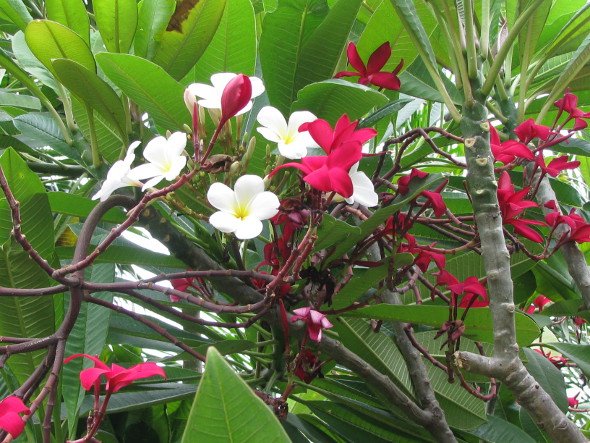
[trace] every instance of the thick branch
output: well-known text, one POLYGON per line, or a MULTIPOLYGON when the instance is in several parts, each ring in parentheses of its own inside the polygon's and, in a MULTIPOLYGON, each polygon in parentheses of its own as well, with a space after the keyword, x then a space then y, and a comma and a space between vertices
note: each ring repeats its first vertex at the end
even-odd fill
MULTIPOLYGON (((412 384, 417 397, 422 407, 431 413, 429 430, 440 437, 440 441, 454 442, 456 440, 446 421, 444 413, 436 398, 425 366, 419 351, 414 347, 404 331, 405 324, 398 322, 392 322, 390 323, 395 334, 394 340, 405 361, 412 384)), ((383 299, 386 303, 398 305, 401 304, 398 294, 388 290, 384 290, 382 295, 383 299)))

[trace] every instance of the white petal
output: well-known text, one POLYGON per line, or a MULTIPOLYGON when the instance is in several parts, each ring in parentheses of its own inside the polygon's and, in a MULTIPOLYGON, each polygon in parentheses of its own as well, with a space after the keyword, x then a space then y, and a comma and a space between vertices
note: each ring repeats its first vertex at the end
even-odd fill
POLYGON ((135 156, 134 150, 141 144, 141 141, 133 141, 129 146, 125 157, 123 161, 129 166, 134 162, 135 156))
POLYGON ((217 95, 216 89, 212 86, 206 84, 198 83, 193 83, 186 88, 191 94, 195 96, 206 100, 208 99, 212 99, 216 98, 218 94, 217 95))
POLYGON ((209 223, 217 229, 225 233, 230 233, 235 232, 241 222, 241 220, 237 218, 233 215, 227 212, 219 211, 211 215, 209 219, 209 223))
POLYGON ((203 108, 210 109, 221 109, 221 102, 220 97, 216 97, 214 98, 206 99, 198 101, 199 106, 203 108))
POLYGON ((277 143, 282 140, 280 136, 273 130, 265 127, 258 127, 257 130, 263 137, 269 141, 276 143, 277 143))
POLYGON ((252 98, 258 97, 259 96, 264 92, 265 88, 263 84, 261 79, 257 77, 251 76, 250 79, 252 87, 252 98))
POLYGON ((307 147, 303 144, 298 141, 300 140, 296 140, 290 144, 278 143, 278 149, 281 155, 289 159, 301 159, 307 155, 307 147))
POLYGON ((164 179, 164 176, 163 175, 159 175, 155 177, 154 177, 146 182, 143 186, 142 189, 142 191, 144 191, 149 188, 156 186, 158 183, 164 179))
POLYGON ((111 167, 108 171, 106 181, 119 181, 128 174, 130 169, 128 164, 124 161, 118 159, 111 167))
POLYGON ((230 213, 234 213, 236 204, 235 196, 234 191, 223 183, 216 182, 211 185, 207 193, 207 198, 210 204, 218 210, 223 211, 230 213))
POLYGON ((100 190, 92 197, 92 201, 98 199, 99 197, 101 201, 105 201, 115 190, 120 188, 126 186, 124 183, 115 181, 105 181, 102 186, 100 190))
POLYGON ((264 106, 259 112, 257 116, 257 120, 261 125, 274 131, 278 134, 280 134, 287 131, 287 123, 281 112, 278 109, 271 106, 264 106))
POLYGON ((235 114, 237 116, 243 114, 251 109, 253 105, 252 102, 253 101, 249 101, 240 111, 235 114))
POLYGON ((304 123, 315 121, 317 118, 315 115, 308 111, 297 111, 292 113, 289 119, 288 125, 289 129, 298 132, 299 127, 304 123))
POLYGON ((172 153, 174 157, 181 155, 184 150, 186 146, 187 140, 187 135, 183 132, 173 132, 168 139, 168 144, 167 148, 168 150, 168 154, 172 153))
POLYGON ((234 73, 216 73, 211 76, 211 82, 213 86, 216 90, 220 96, 227 84, 238 75, 234 73))
POLYGON ((247 217, 244 219, 239 221, 239 223, 235 232, 236 237, 241 240, 250 239, 258 236, 262 232, 263 226, 261 221, 255 217, 247 217))
POLYGON ((357 172, 351 175, 351 179, 353 183, 353 195, 354 201, 364 206, 369 207, 376 206, 378 203, 378 194, 374 191, 374 187, 371 181, 364 172, 357 172))
POLYGON ((168 146, 167 139, 162 136, 158 136, 153 139, 149 142, 144 150, 143 154, 145 159, 154 164, 160 165, 164 165, 167 161, 167 157, 166 153, 168 146))
POLYGON ((143 164, 136 167, 130 170, 128 174, 127 173, 128 177, 134 180, 140 180, 150 178, 161 174, 161 169, 152 163, 146 163, 148 164, 143 164))
POLYGON ((249 217, 255 217, 261 220, 265 220, 271 218, 278 213, 278 209, 280 205, 280 202, 277 196, 273 193, 269 191, 265 191, 255 196, 251 202, 250 205, 249 217))
POLYGON ((240 206, 244 207, 250 204, 250 203, 257 194, 264 192, 264 183, 261 177, 254 175, 246 175, 239 177, 234 186, 235 194, 235 199, 240 206))
POLYGON ((183 156, 179 156, 172 160, 172 164, 169 169, 165 176, 166 180, 171 181, 175 179, 175 178, 179 176, 187 161, 187 157, 183 156))

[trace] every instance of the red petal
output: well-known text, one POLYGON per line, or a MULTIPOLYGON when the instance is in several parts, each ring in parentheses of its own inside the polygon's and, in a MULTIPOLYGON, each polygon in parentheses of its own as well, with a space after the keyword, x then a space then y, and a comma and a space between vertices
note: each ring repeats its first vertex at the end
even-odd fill
POLYGON ((438 217, 442 215, 446 212, 446 206, 442 197, 440 193, 429 191, 423 191, 422 193, 430 202, 433 208, 435 216, 438 217))
POLYGON ((323 192, 327 192, 332 191, 332 184, 330 178, 330 170, 325 166, 312 172, 304 176, 304 181, 314 188, 318 190, 323 192))
POLYGON ((356 77, 360 75, 358 72, 346 71, 340 71, 334 75, 334 78, 349 77, 356 77))
POLYGON ((340 168, 331 168, 329 171, 329 178, 331 182, 331 189, 346 198, 349 198, 353 193, 353 184, 348 173, 348 171, 340 168))
POLYGON ((387 62, 391 55, 391 47, 389 42, 387 41, 377 48, 371 55, 368 61, 366 71, 368 75, 373 74, 379 72, 387 62))
POLYGON ((541 235, 537 231, 533 229, 528 226, 527 222, 530 222, 530 220, 525 221, 523 220, 512 220, 508 223, 514 227, 514 231, 519 234, 528 239, 534 242, 541 243, 544 241, 541 235))
POLYGON ((398 77, 392 73, 384 72, 379 72, 369 76, 369 82, 374 85, 378 87, 384 88, 390 90, 399 90, 401 86, 401 83, 398 77))
MULTIPOLYGON (((321 119, 317 119, 314 121, 309 123, 306 128, 309 133, 316 143, 328 154, 331 152, 331 147, 334 137, 334 133, 331 126, 326 120, 321 119)), ((301 126, 299 129, 301 133, 301 126)))
POLYGON ((80 354, 74 354, 64 359, 64 364, 68 363, 72 360, 76 358, 82 358, 80 357, 86 358, 91 360, 95 363, 95 367, 97 367, 110 371, 110 368, 102 361, 96 357, 91 355, 78 353, 80 354))
POLYGON ((123 370, 118 374, 110 379, 107 388, 114 392, 116 392, 136 380, 147 378, 154 376, 160 376, 166 379, 166 375, 163 369, 152 362, 147 362, 145 363, 141 363, 132 367, 123 370))
POLYGON ((18 437, 24 430, 25 424, 22 418, 16 413, 12 412, 9 412, 0 417, 0 428, 4 430, 10 434, 14 438, 18 437))
POLYGON ((82 387, 86 390, 91 389, 95 384, 100 382, 100 377, 104 374, 108 379, 108 375, 110 372, 110 370, 98 368, 94 367, 95 368, 89 368, 85 369, 80 372, 80 379, 82 387))
POLYGON ((348 172, 352 166, 362 158, 362 146, 360 142, 354 141, 350 141, 344 144, 343 144, 333 151, 327 158, 327 167, 331 169, 335 167, 342 168, 348 172))
POLYGON ((347 48, 347 53, 349 64, 361 74, 361 76, 366 76, 366 68, 359 55, 356 46, 353 42, 350 42, 347 48))
POLYGON ((229 82, 224 89, 221 98, 221 114, 220 125, 222 125, 228 120, 234 116, 248 104, 252 97, 252 87, 250 79, 247 75, 239 74, 229 82))

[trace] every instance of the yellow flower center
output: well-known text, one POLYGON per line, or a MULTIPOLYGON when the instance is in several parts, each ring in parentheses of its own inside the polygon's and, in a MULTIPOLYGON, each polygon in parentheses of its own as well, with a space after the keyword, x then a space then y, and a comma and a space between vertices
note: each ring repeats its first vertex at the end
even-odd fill
POLYGON ((234 211, 234 216, 239 219, 242 220, 249 216, 249 209, 247 205, 243 206, 239 204, 235 206, 234 211))

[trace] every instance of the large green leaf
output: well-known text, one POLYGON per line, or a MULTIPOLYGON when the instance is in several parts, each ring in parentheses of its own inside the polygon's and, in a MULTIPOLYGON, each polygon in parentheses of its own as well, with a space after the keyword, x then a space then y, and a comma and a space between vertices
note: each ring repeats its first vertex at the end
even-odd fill
MULTIPOLYGON (((111 311, 95 304, 83 303, 75 324, 67 340, 65 354, 69 355, 80 353, 92 355, 100 355, 106 341, 111 311)), ((78 419, 78 415, 85 392, 79 383, 79 375, 81 370, 92 366, 92 362, 86 359, 79 358, 73 360, 63 367, 62 392, 67 410, 68 426, 71 438, 75 438, 75 433, 78 419)), ((95 264, 91 269, 86 271, 86 280, 94 282, 113 282, 115 277, 115 264, 95 264)), ((110 301, 113 297, 112 293, 96 293, 92 296, 110 301)))
POLYGON ((469 432, 486 442, 507 442, 530 443, 535 443, 535 439, 530 436, 521 428, 503 419, 496 416, 488 416, 487 421, 476 429, 469 432))
POLYGON ((96 23, 106 48, 112 52, 121 52, 126 53, 131 46, 136 30, 138 18, 137 5, 136 0, 93 0, 93 6, 96 23))
POLYGON ((525 364, 528 371, 541 386, 551 397, 558 407, 565 413, 568 409, 568 402, 566 392, 566 387, 563 375, 560 370, 555 367, 548 359, 533 350, 528 348, 523 349, 527 360, 525 364))
POLYGON ((202 56, 187 77, 192 82, 202 82, 209 83, 210 76, 215 73, 224 72, 242 73, 248 75, 254 75, 257 54, 256 27, 254 11, 250 0, 227 0, 223 16, 215 34, 202 56))
POLYGON ((156 50, 160 42, 162 33, 164 32, 175 9, 176 5, 175 0, 143 0, 139 5, 137 30, 135 35, 134 44, 134 51, 135 55, 151 60, 154 56, 156 50))
POLYGON ((22 0, 0 0, 0 12, 8 18, 8 19, 22 30, 24 30, 29 22, 33 19, 32 18, 29 12, 24 4, 22 0))
MULTIPOLYGON (((94 201, 82 196, 65 192, 50 192, 48 195, 52 211, 54 212, 82 218, 87 217, 92 210, 98 203, 98 201, 94 201)), ((117 207, 110 210, 102 217, 102 221, 113 223, 121 223, 125 218, 125 213, 119 208, 117 207)))
MULTIPOLYGON (((448 320, 449 312, 448 307, 442 306, 412 305, 393 305, 381 304, 361 308, 340 314, 344 317, 354 317, 400 321, 410 323, 427 325, 437 328, 443 325, 448 320)), ((493 326, 491 312, 486 308, 470 309, 465 320, 465 336, 470 339, 493 343, 493 326)), ((515 316, 517 335, 517 343, 521 346, 529 345, 539 336, 540 330, 534 321, 526 315, 516 311, 515 316)), ((459 308, 458 312, 459 318, 464 310, 459 308)))
POLYGON ((215 34, 224 11, 226 0, 183 0, 176 5, 176 9, 169 22, 166 29, 161 35, 160 45, 158 46, 154 55, 154 62, 160 65, 173 77, 178 80, 184 77, 201 57, 215 34))
POLYGON ((157 125, 170 130, 184 129, 184 124, 190 124, 190 115, 183 101, 184 88, 163 69, 150 61, 132 55, 109 53, 99 53, 96 58, 100 66, 111 81, 153 118, 157 125))
POLYGON ((121 100, 110 86, 93 71, 87 69, 75 61, 64 59, 55 59, 51 62, 59 80, 78 98, 90 108, 97 111, 107 122, 115 128, 122 139, 126 140, 127 136, 125 122, 125 112, 123 108, 121 100))
POLYGON ((375 107, 383 107, 388 101, 387 97, 383 94, 376 90, 363 85, 356 84, 340 79, 332 79, 307 85, 297 93, 297 99, 292 106, 292 111, 301 110, 307 110, 312 112, 320 118, 326 119, 333 124, 345 113, 352 119, 358 119, 375 107))
POLYGON ((88 44, 90 43, 90 27, 89 18, 83 0, 45 0, 45 6, 48 19, 63 24, 75 32, 88 44))
POLYGON ((30 49, 37 58, 50 71, 57 76, 54 68, 51 62, 54 59, 63 58, 75 61, 90 71, 96 72, 96 65, 93 56, 87 43, 76 33, 67 27, 59 23, 48 20, 33 20, 27 27, 25 31, 25 39, 30 49))
MULTIPOLYGON (((0 165, 15 197, 20 203, 22 221, 21 226, 24 233, 34 248, 46 259, 51 259, 53 254, 53 220, 44 188, 38 177, 27 168, 26 164, 13 149, 7 149, 0 158, 0 165)), ((29 256, 14 239, 11 234, 12 224, 10 211, 6 198, 0 198, 0 286, 23 288, 34 288, 50 286, 48 275, 32 261, 29 256)), ((42 337, 50 335, 54 329, 54 314, 53 299, 49 297, 0 297, 0 335, 18 337, 42 337)), ((39 352, 12 355, 8 363, 21 383, 41 362, 43 351, 39 352)))
POLYGON ((263 29, 260 39, 260 61, 264 77, 267 93, 271 104, 279 109, 283 114, 287 114, 298 92, 295 86, 298 66, 301 62, 302 48, 304 44, 326 16, 328 12, 325 2, 318 0, 286 0, 281 2, 274 12, 266 14, 263 23, 263 29))
POLYGON ((264 404, 232 369, 215 348, 209 348, 204 374, 198 389, 182 440, 183 443, 187 443, 207 441, 212 443, 239 442, 289 442, 290 440, 269 407, 264 404))

